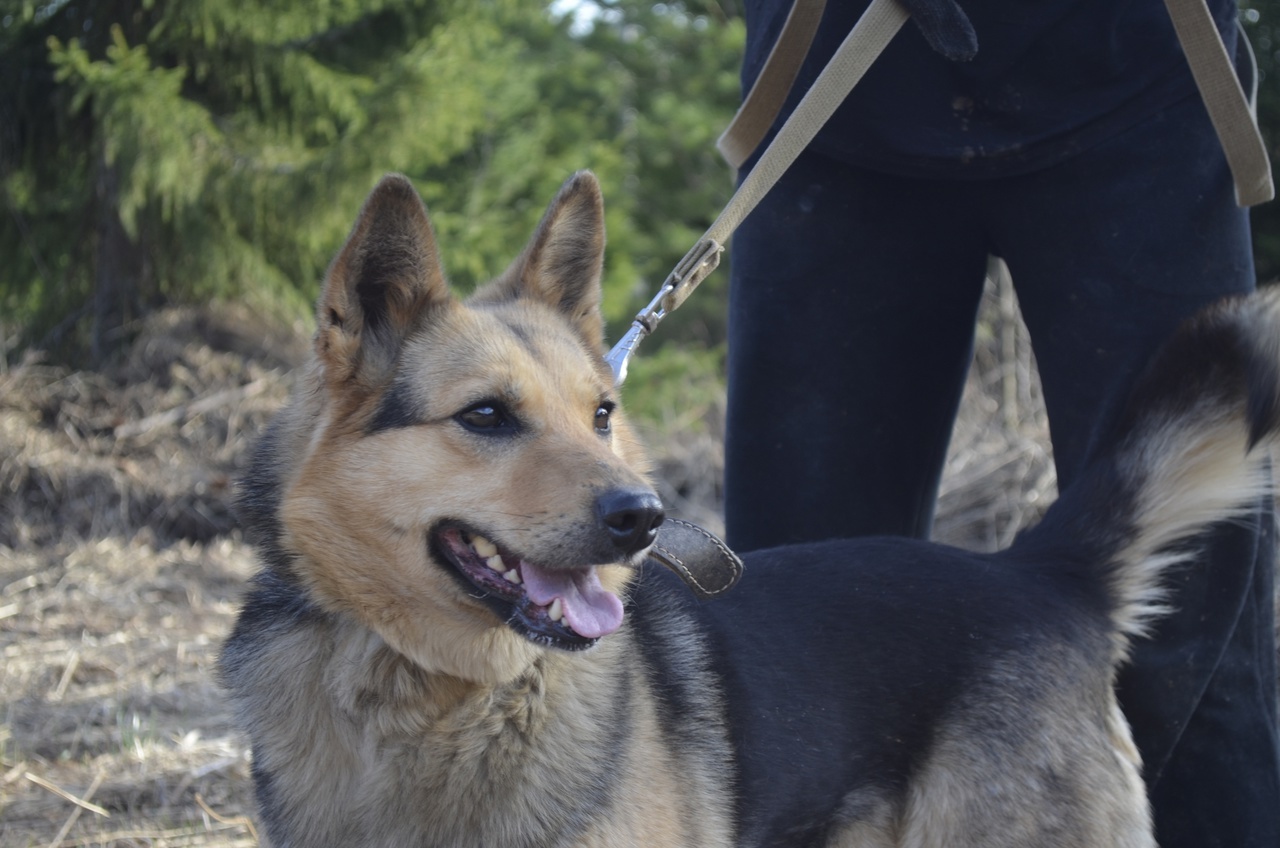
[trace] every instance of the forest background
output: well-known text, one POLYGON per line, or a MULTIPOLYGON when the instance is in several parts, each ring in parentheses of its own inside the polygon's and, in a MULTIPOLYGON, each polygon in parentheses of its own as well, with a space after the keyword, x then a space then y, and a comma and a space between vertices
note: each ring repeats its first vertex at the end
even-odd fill
MULTIPOLYGON (((72 365, 101 364, 126 347, 143 317, 162 306, 235 300, 284 319, 307 315, 326 266, 350 226, 360 202, 384 171, 410 175, 431 210, 451 278, 462 290, 500 271, 523 242, 560 183, 573 171, 590 167, 604 184, 610 241, 605 306, 615 325, 655 288, 715 215, 733 184, 712 143, 736 105, 744 26, 736 2, 543 4, 517 0, 341 0, 247 4, 227 0, 0 2, 0 313, 9 360, 31 346, 72 365)), ((713 346, 721 336, 723 279, 690 310, 699 340, 713 346)))
MULTIPOLYGON (((325 269, 371 186, 387 170, 409 174, 430 208, 450 277, 463 290, 501 270, 524 241, 565 176, 590 167, 604 184, 609 234, 605 307, 614 339, 729 198, 733 177, 713 146, 740 99, 738 71, 744 40, 740 0, 556 0, 279 0, 267 4, 220 0, 0 0, 0 655, 0 846, 253 846, 247 752, 216 684, 216 658, 255 562, 229 508, 246 447, 284 401, 293 367, 305 356, 313 303, 325 269)), ((1052 499, 1055 480, 1030 347, 1006 278, 990 284, 979 326, 974 365, 944 478, 934 538, 983 550, 1003 546, 1052 499)), ((726 267, 722 266, 641 351, 625 396, 649 435, 664 500, 674 512, 715 527, 719 519, 726 267)), ((1241 18, 1261 66, 1259 121, 1274 158, 1280 139, 1280 0, 1244 0, 1241 18)), ((1255 255, 1261 280, 1280 277, 1280 204, 1255 209, 1255 255)))
MULTIPOLYGON (((561 0, 550 5, 519 0, 299 0, 248 4, 226 0, 3 0, 0 5, 0 352, 10 364, 34 347, 56 362, 99 366, 125 349, 147 314, 166 305, 235 301, 290 321, 308 313, 323 272, 369 188, 387 170, 412 177, 433 214, 451 278, 464 289, 502 269, 560 182, 579 167, 595 170, 605 189, 610 240, 605 305, 615 335, 711 221, 730 192, 733 178, 712 145, 739 100, 738 68, 745 36, 739 0, 684 0, 680 2, 561 0)), ((1260 60, 1260 122, 1271 148, 1280 143, 1280 0, 1244 0, 1241 20, 1260 60)), ((675 338, 713 351, 722 340, 726 272, 720 271, 649 348, 675 338)), ((1280 206, 1256 210, 1256 253, 1260 278, 1280 276, 1280 206)))

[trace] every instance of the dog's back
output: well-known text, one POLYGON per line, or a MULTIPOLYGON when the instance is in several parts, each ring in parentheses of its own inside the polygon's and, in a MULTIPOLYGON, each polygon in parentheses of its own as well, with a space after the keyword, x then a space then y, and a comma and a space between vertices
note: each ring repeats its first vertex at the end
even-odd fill
MULTIPOLYGON (((724 689, 739 790, 736 799, 741 845, 974 846, 1150 846, 1150 829, 1136 755, 1113 697, 1111 657, 1113 628, 1101 593, 1065 582, 1013 555, 986 556, 912 540, 873 538, 791 546, 747 554, 743 584, 716 604, 686 608, 712 647, 712 664, 724 689)), ((641 603, 666 608, 680 604, 680 585, 654 572, 640 586, 641 603)))
POLYGON ((1196 550, 1188 540, 1212 524, 1256 508, 1271 486, 1266 447, 1280 426, 1280 299, 1274 291, 1218 305, 1184 327, 1147 370, 1099 443, 1112 445, 1012 549, 989 556, 900 539, 845 540, 749 553, 742 587, 718 603, 689 612, 706 627, 724 683, 739 774, 742 844, 1025 846, 1153 845, 1138 756, 1114 698, 1114 677, 1129 644, 1162 609, 1161 579, 1196 550))

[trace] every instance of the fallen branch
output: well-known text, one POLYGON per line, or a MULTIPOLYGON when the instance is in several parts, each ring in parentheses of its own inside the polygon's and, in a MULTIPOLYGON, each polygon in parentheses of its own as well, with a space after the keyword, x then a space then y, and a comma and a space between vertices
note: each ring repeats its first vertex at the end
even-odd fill
MULTIPOLYGON (((78 807, 106 818, 110 818, 110 813, 100 806, 88 802, 87 798, 95 791, 101 783, 101 779, 96 779, 86 793, 84 798, 78 797, 47 780, 27 771, 24 776, 27 780, 65 799, 78 807)), ((102 772, 99 777, 104 778, 106 772, 102 772)))
POLYGON ((114 428, 114 436, 119 439, 138 436, 163 427, 178 424, 198 415, 223 407, 228 406, 261 393, 271 382, 266 378, 260 378, 241 386, 216 392, 133 422, 126 422, 114 428))
MULTIPOLYGON (((107 770, 101 770, 97 775, 81 799, 77 799, 72 796, 65 795, 77 805, 59 832, 49 844, 49 848, 57 848, 63 841, 79 818, 83 810, 87 809, 109 818, 109 814, 103 808, 88 803, 89 798, 95 793, 107 776, 107 770)), ((28 778, 34 777, 28 773, 28 778)))
POLYGON ((228 817, 220 814, 211 808, 200 794, 196 792, 195 800, 204 813, 220 824, 244 827, 255 841, 259 839, 258 834, 251 819, 245 816, 228 817))

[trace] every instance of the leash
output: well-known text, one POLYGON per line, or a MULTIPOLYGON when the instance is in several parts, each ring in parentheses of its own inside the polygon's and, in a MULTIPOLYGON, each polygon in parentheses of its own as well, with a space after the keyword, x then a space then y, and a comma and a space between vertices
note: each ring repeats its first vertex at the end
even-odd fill
MULTIPOLYGON (((652 332, 666 315, 678 308, 707 275, 718 266, 725 241, 801 153, 910 15, 898 0, 873 0, 719 216, 670 274, 652 301, 637 314, 631 326, 605 358, 613 372, 616 386, 626 379, 628 363, 640 341, 652 332)), ((822 0, 797 0, 797 4, 806 3, 819 6, 817 18, 821 17, 822 0)), ((782 97, 773 109, 774 116, 787 92, 782 90, 782 97)), ((807 39, 800 53, 801 60, 808 47, 807 39)))
MULTIPOLYGON (((678 307, 718 265, 727 239, 807 146, 911 15, 899 0, 873 0, 715 221, 673 270, 650 303, 636 315, 631 326, 605 357, 619 386, 626 380, 629 362, 641 340, 652 333, 663 318, 678 307)), ((1245 95, 1205 0, 1165 0, 1175 30, 1232 172, 1238 205, 1245 207, 1268 201, 1275 195, 1268 155, 1256 122, 1256 70, 1250 97, 1245 95)), ((752 154, 773 124, 790 91, 825 9, 825 0, 796 0, 755 84, 716 146, 735 170, 752 154)))
MULTIPOLYGON (((1275 193, 1268 154, 1256 122, 1257 69, 1255 60, 1251 95, 1246 97, 1205 0, 1164 0, 1180 43, 1233 175, 1237 204, 1244 208, 1274 199, 1275 193)), ((1242 31, 1240 36, 1252 60, 1252 48, 1242 31)))

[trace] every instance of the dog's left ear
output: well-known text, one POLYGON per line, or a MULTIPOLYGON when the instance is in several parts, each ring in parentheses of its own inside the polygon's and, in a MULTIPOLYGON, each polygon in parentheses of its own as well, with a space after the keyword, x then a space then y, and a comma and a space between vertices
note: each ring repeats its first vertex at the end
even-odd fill
POLYGON ((551 306, 567 317, 595 350, 603 351, 604 324, 601 309, 601 280, 604 260, 605 234, 603 201, 598 181, 590 171, 580 171, 566 181, 548 208, 525 250, 504 275, 481 289, 471 298, 476 302, 495 302, 522 297, 533 298, 551 306))

